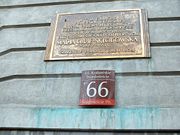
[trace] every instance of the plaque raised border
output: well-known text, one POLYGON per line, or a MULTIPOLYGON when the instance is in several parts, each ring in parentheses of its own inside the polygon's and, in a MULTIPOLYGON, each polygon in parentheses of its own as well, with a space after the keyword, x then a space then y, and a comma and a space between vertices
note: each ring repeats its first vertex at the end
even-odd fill
MULTIPOLYGON (((63 60, 82 59, 99 59, 118 58, 135 58, 146 57, 150 57, 150 46, 148 29, 148 25, 147 12, 143 9, 128 9, 124 10, 106 11, 105 11, 82 13, 61 13, 57 14, 54 20, 52 21, 46 49, 45 58, 44 60, 63 60), (126 13, 128 16, 128 14, 132 14, 134 12, 138 12, 139 28, 139 33, 138 38, 141 40, 137 41, 140 43, 136 43, 132 41, 130 44, 134 44, 139 47, 135 47, 134 48, 134 53, 132 48, 127 48, 131 50, 131 52, 108 52, 108 49, 106 49, 102 47, 102 50, 107 50, 107 54, 106 52, 97 52, 93 53, 93 52, 88 52, 87 48, 86 53, 84 51, 81 47, 77 45, 75 49, 78 50, 78 53, 69 53, 61 54, 57 53, 55 54, 59 54, 54 56, 55 52, 62 51, 64 46, 59 45, 58 47, 61 49, 57 50, 56 48, 58 39, 57 41, 58 36, 60 37, 65 33, 62 33, 62 24, 64 20, 63 16, 64 17, 69 16, 77 16, 75 17, 81 16, 80 19, 81 19, 87 15, 91 14, 95 16, 101 14, 112 14, 122 13, 122 12, 126 13)), ((73 48, 72 44, 68 46, 68 42, 65 47, 70 49, 73 48)), ((120 46, 124 43, 119 43, 116 40, 116 47, 118 43, 120 46)), ((75 19, 71 21, 71 23, 78 20, 79 19, 75 19)), ((113 43, 106 44, 110 47, 113 43)), ((129 21, 133 20, 131 17, 129 21)), ((120 36, 116 38, 120 38, 123 36, 120 36)), ((89 46, 89 51, 90 51, 91 48, 89 46)))

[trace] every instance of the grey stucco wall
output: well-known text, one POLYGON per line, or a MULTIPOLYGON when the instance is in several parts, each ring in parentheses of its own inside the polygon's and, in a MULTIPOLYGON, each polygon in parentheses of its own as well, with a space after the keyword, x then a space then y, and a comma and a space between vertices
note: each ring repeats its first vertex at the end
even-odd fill
MULTIPOLYGON (((47 0, 27 1, 29 0, 2 0, 0 3, 0 94, 0 128, 17 128, 72 129, 80 130, 85 129, 113 130, 132 129, 136 130, 143 129, 163 130, 170 129, 180 129, 180 48, 180 0, 132 0, 126 1, 122 0, 97 1, 47 0), (50 23, 55 14, 61 12, 81 12, 103 10, 114 10, 127 9, 130 8, 142 8, 147 10, 148 14, 151 52, 151 58, 147 59, 125 59, 103 60, 91 60, 44 62, 44 55, 50 23), (79 108, 78 102, 80 87, 80 78, 82 70, 104 70, 115 70, 116 74, 116 97, 117 105, 113 108, 79 108)), ((21 131, 2 131, 0 134, 17 134, 21 131)), ((46 133, 42 131, 36 134, 56 134, 54 133, 46 133)), ((26 131, 26 134, 30 134, 30 131, 26 131)), ((25 130, 20 133, 25 134, 25 130)))
POLYGON ((33 130, 35 131, 31 131, 23 130, 25 131, 20 130, 16 131, 17 130, 12 130, 8 131, 4 131, 0 132, 0 135, 179 135, 179 133, 174 131, 175 132, 170 131, 162 132, 151 132, 153 131, 149 132, 137 132, 133 131, 129 132, 97 132, 93 131, 95 132, 81 131, 82 132, 78 131, 72 131, 74 132, 66 131, 37 131, 33 130))

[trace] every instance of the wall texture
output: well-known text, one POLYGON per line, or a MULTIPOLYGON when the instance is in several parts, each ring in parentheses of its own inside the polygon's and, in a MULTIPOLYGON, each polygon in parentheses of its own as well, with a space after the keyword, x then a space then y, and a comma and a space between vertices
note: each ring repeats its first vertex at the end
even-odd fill
MULTIPOLYGON (((70 131, 61 134, 91 134, 87 132, 71 133, 70 129, 81 130, 94 129, 103 130, 148 129, 155 130, 180 129, 180 48, 180 0, 97 0, 5 0, 1 0, 0 3, 0 129, 20 128, 65 129, 70 131), (66 61, 44 62, 44 55, 51 19, 58 13, 69 13, 105 10, 133 9, 138 8, 146 9, 148 13, 151 52, 151 58, 147 59, 125 59, 103 60, 82 60, 66 61), (82 70, 104 70, 116 70, 116 97, 117 105, 113 108, 82 108, 78 107, 78 103, 80 88, 80 79, 82 70)), ((31 131, 9 131, 3 130, 0 134, 10 135, 23 134, 31 135, 31 131)), ((59 132, 32 131, 32 134, 39 135, 41 134, 54 135, 59 132)), ((120 133, 96 133, 99 134, 122 134, 120 133)), ((138 134, 152 134, 143 132, 138 134)))

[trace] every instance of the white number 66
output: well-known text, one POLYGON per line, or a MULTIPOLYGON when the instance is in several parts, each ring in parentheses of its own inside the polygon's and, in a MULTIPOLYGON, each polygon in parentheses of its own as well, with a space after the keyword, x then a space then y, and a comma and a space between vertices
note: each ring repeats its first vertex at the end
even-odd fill
MULTIPOLYGON (((98 87, 98 95, 101 97, 106 97, 109 93, 108 89, 106 87, 102 87, 102 85, 107 83, 107 81, 104 81, 100 83, 98 87), (103 96, 102 93, 103 89, 105 92, 105 93, 103 96)), ((97 92, 96 88, 92 87, 91 88, 91 84, 94 84, 95 82, 96 81, 91 81, 88 85, 86 90, 88 97, 94 97, 97 93, 97 92), (90 91, 94 91, 92 92, 91 93, 93 94, 90 94, 90 91)))

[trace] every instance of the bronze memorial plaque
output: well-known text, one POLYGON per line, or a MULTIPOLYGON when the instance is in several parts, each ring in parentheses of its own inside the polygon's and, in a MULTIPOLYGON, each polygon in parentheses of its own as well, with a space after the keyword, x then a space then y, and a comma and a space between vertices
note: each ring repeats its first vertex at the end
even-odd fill
POLYGON ((129 10, 113 11, 96 12, 86 13, 62 14, 58 14, 52 23, 46 51, 45 60, 56 60, 79 59, 91 59, 114 58, 121 58, 144 57, 150 57, 150 52, 149 41, 147 15, 144 9, 130 9, 129 10))

